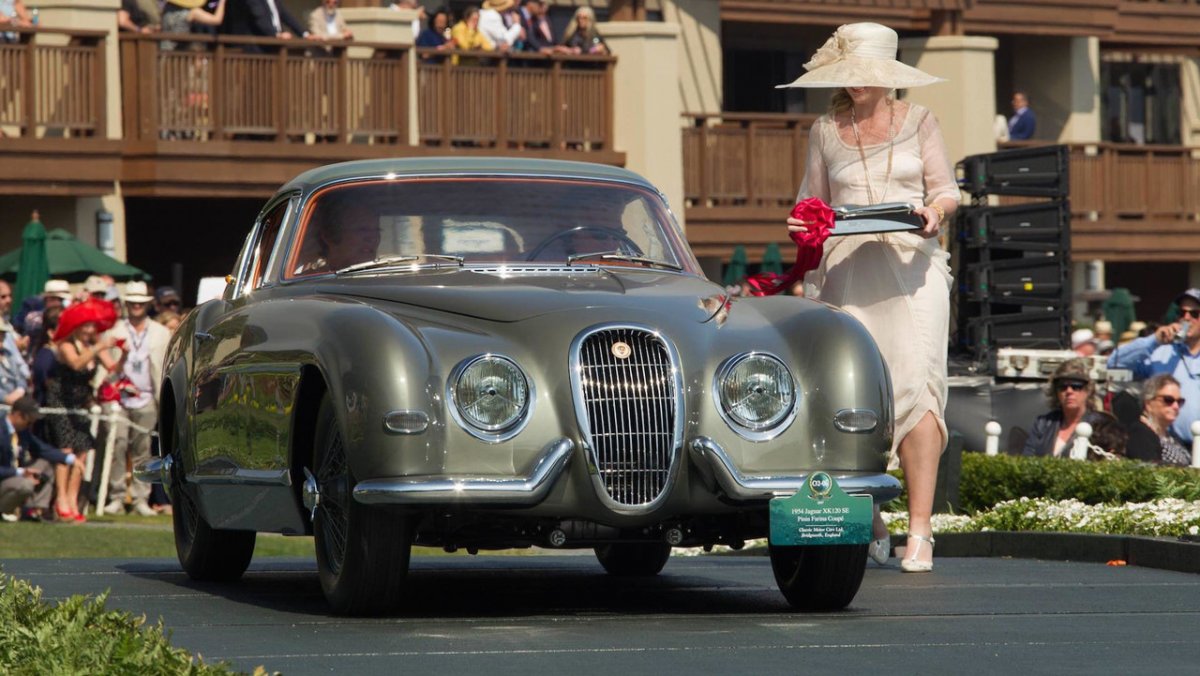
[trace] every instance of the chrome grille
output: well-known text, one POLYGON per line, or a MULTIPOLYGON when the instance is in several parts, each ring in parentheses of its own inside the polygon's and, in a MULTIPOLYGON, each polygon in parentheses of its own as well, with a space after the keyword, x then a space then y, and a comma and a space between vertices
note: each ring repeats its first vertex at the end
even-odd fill
POLYGON ((648 330, 630 327, 613 327, 589 333, 577 344, 572 375, 576 383, 577 408, 598 476, 598 482, 614 505, 629 507, 649 506, 662 496, 671 483, 673 466, 677 459, 677 424, 679 420, 677 374, 671 351, 662 339, 648 330), (623 358, 618 355, 622 343, 629 348, 623 358))

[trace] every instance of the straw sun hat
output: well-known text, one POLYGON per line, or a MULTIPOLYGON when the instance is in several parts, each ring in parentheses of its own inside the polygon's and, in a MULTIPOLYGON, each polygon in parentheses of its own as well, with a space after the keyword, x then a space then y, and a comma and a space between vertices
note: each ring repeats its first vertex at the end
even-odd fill
POLYGON ((894 30, 876 23, 865 22, 842 25, 835 32, 804 66, 807 72, 791 83, 777 86, 777 88, 813 88, 880 87, 892 89, 906 89, 945 81, 896 60, 898 37, 894 30))

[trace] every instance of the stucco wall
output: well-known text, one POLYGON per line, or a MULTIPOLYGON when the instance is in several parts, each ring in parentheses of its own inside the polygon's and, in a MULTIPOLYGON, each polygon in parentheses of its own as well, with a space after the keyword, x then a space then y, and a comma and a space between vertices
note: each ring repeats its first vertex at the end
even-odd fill
POLYGON ((1021 78, 1013 85, 1028 92, 1031 107, 1037 116, 1037 130, 1035 136, 1037 140, 1068 142, 1092 142, 1100 140, 1101 122, 1099 100, 1099 40, 1093 37, 1059 38, 1036 36, 1020 36, 1014 38, 1013 69, 1021 78))
POLYGON ((720 12, 718 0, 662 0, 663 21, 679 25, 680 72, 679 87, 683 110, 688 112, 716 113, 722 111, 722 84, 723 80, 720 12))

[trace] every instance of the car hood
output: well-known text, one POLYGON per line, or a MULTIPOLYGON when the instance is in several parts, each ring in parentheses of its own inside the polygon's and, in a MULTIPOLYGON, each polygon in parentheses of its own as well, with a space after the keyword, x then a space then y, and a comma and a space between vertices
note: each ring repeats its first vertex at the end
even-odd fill
POLYGON ((615 306, 636 302, 640 307, 652 309, 655 304, 661 304, 665 311, 682 307, 700 307, 700 300, 723 293, 722 287, 695 275, 639 269, 615 270, 608 268, 581 267, 554 271, 513 272, 509 270, 471 268, 421 272, 410 275, 393 275, 337 279, 337 294, 398 303, 492 321, 517 322, 556 312, 615 306))

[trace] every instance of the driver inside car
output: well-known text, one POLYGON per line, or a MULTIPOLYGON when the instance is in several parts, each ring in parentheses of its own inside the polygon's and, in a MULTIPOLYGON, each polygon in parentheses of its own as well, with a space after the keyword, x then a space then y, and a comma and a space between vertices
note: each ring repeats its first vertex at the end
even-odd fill
POLYGON ((326 271, 336 271, 354 264, 375 260, 381 240, 381 229, 378 216, 375 211, 361 204, 349 204, 326 213, 317 230, 318 251, 325 263, 322 269, 326 271))

